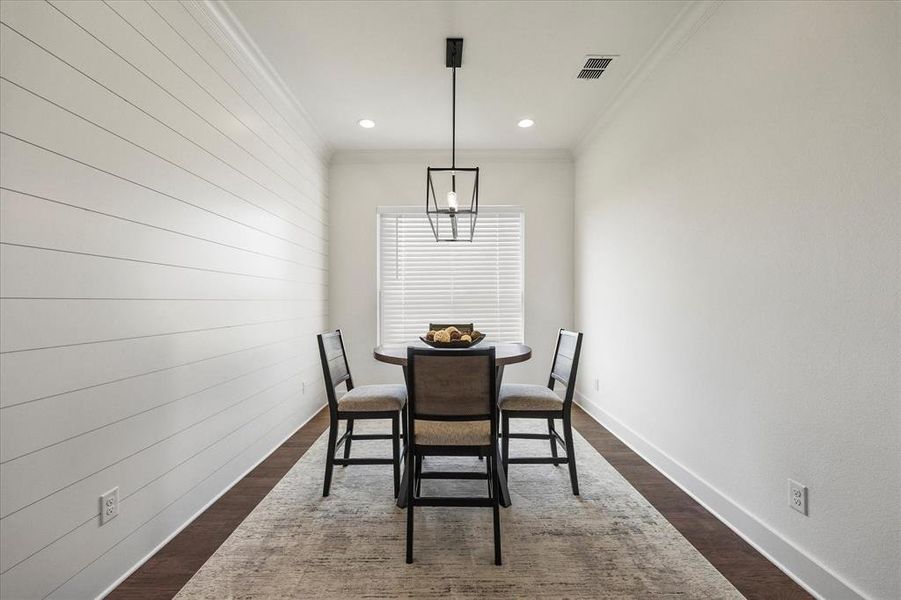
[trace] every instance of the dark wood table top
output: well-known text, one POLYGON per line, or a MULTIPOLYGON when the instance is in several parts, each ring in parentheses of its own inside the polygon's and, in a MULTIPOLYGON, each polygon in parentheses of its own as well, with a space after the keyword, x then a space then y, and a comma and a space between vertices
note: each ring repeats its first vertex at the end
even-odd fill
MULTIPOLYGON (((496 365, 502 366, 526 361, 531 358, 531 349, 528 345, 513 343, 492 343, 484 342, 472 347, 475 349, 486 348, 494 345, 496 353, 496 365)), ((428 348, 428 346, 422 342, 418 340, 407 344, 400 344, 384 345, 374 348, 373 355, 376 360, 391 364, 406 366, 407 362, 407 350, 408 346, 428 348)))

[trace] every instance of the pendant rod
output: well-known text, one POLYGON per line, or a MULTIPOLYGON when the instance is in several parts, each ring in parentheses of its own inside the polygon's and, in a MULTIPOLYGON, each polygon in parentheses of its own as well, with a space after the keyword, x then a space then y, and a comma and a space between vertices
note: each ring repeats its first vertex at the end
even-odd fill
MULTIPOLYGON (((455 144, 456 100, 456 67, 453 67, 452 72, 452 169, 455 169, 455 144)), ((453 239, 456 240, 458 236, 457 225, 457 221, 455 215, 451 214, 451 222, 453 239)), ((451 170, 452 186, 452 192, 456 194, 456 180, 455 171, 451 170)))
POLYGON ((456 85, 456 66, 452 70, 452 168, 455 168, 455 115, 456 85))

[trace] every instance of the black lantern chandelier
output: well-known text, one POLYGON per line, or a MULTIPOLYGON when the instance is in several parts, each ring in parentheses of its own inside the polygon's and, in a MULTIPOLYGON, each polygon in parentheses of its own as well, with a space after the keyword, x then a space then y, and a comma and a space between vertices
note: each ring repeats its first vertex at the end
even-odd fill
POLYGON ((451 166, 441 168, 427 167, 427 178, 426 211, 436 241, 443 242, 472 241, 478 212, 479 169, 475 167, 465 168, 457 168, 455 158, 456 96, 456 69, 461 67, 462 59, 463 38, 447 38, 446 43, 446 67, 452 69, 452 157, 451 166), (461 206, 460 198, 470 198, 468 207, 461 206))

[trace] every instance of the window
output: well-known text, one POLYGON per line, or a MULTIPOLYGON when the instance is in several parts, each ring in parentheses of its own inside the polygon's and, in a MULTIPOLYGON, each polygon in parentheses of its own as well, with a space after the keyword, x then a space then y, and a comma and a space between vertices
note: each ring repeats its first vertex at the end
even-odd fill
POLYGON ((478 330, 486 334, 486 341, 503 342, 523 342, 523 211, 517 208, 481 206, 473 242, 436 243, 425 212, 413 207, 379 208, 378 229, 379 340, 381 344, 405 343, 424 335, 430 322, 472 322, 478 330))

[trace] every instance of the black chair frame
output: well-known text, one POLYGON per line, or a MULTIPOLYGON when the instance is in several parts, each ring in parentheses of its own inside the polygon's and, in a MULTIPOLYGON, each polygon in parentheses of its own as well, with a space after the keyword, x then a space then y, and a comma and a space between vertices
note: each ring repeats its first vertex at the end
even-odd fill
POLYGON ((325 382, 330 419, 325 473, 323 487, 323 497, 329 496, 334 466, 363 465, 393 465, 394 497, 397 497, 400 484, 400 474, 402 455, 401 440, 406 439, 406 404, 402 410, 376 411, 340 411, 335 388, 345 382, 348 393, 354 387, 340 328, 334 331, 317 335, 318 344, 325 382), (392 440, 392 458, 351 458, 351 447, 354 440, 392 440), (353 434, 354 422, 358 420, 379 420, 382 419, 391 420, 392 434, 353 434), (329 360, 325 345, 327 340, 336 338, 339 343, 344 365, 344 373, 334 381, 329 366, 329 360), (338 437, 339 424, 342 420, 347 422, 344 434, 338 437), (339 458, 335 455, 343 445, 343 457, 339 458), (403 434, 398 430, 403 426, 403 434))
POLYGON ((502 461, 498 444, 499 426, 498 420, 495 351, 494 347, 477 350, 464 349, 460 350, 428 349, 409 347, 406 372, 408 396, 407 431, 412 442, 406 444, 405 473, 407 522, 406 543, 406 560, 408 564, 413 562, 414 506, 441 507, 489 507, 493 509, 493 524, 495 565, 502 565, 499 509, 502 485, 497 467, 502 461), (460 417, 444 415, 415 415, 415 355, 462 356, 484 355, 490 357, 490 388, 491 392, 490 413, 482 415, 468 415, 460 417), (490 443, 485 445, 421 445, 415 443, 415 422, 416 420, 461 421, 490 420, 490 443), (488 497, 450 497, 420 496, 421 484, 424 479, 446 479, 487 480, 488 497), (458 456, 487 457, 485 471, 422 471, 422 460, 423 456, 458 456))
POLYGON ((562 409, 548 411, 526 410, 501 410, 502 432, 502 452, 504 473, 509 474, 509 464, 552 464, 556 466, 568 464, 573 495, 579 496, 578 476, 576 468, 571 419, 572 403, 581 349, 582 333, 570 332, 560 328, 554 355, 554 360, 548 382, 548 388, 553 390, 556 382, 566 386, 562 409), (551 457, 509 457, 509 443, 510 439, 529 439, 548 440, 550 444, 551 457), (576 336, 575 346, 568 378, 564 379, 556 373, 557 364, 559 357, 560 344, 564 336, 576 336), (548 427, 548 434, 522 433, 513 433, 510 429, 510 419, 546 419, 548 427), (555 418, 563 421, 563 437, 555 430, 555 418), (565 456, 559 456, 557 443, 565 449, 565 456))

